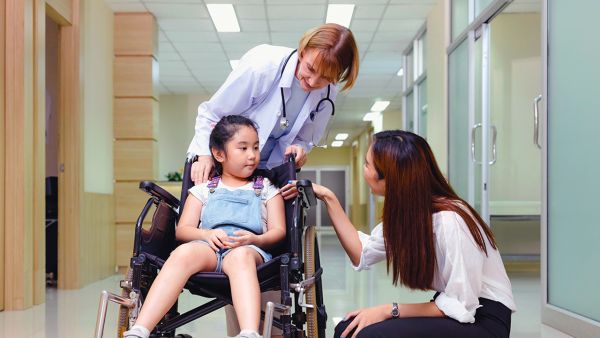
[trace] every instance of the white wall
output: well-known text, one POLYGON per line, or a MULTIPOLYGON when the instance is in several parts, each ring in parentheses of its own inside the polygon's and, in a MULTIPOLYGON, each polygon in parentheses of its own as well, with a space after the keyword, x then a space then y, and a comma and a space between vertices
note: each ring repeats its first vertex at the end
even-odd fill
POLYGON ((84 191, 91 192, 112 194, 113 190, 113 53, 113 13, 103 0, 89 0, 83 6, 81 34, 81 50, 82 56, 81 72, 82 84, 81 103, 83 122, 84 146, 83 150, 84 164, 84 191))
POLYGON ((206 99, 206 96, 186 95, 161 95, 159 101, 159 134, 158 138, 159 154, 159 180, 166 180, 166 173, 176 171, 182 171, 188 147, 194 134, 194 128, 198 105, 206 99))

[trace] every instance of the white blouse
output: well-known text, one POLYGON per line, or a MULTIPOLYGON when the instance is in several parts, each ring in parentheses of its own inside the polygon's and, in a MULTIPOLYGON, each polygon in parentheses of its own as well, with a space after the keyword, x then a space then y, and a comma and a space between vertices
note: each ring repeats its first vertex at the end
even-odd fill
MULTIPOLYGON (((481 297, 500 302, 514 312, 516 308, 512 293, 510 280, 507 275, 498 250, 494 250, 484 235, 488 255, 481 251, 472 236, 465 222, 457 213, 450 211, 442 211, 433 214, 433 228, 436 251, 437 267, 434 275, 433 288, 441 294, 435 299, 436 305, 445 315, 463 323, 474 323, 476 310, 480 307, 478 298, 481 297)), ((356 271, 370 268, 370 266, 386 258, 383 234, 383 226, 380 222, 369 235, 359 231, 359 237, 362 244, 362 250, 359 265, 354 267, 356 271)))

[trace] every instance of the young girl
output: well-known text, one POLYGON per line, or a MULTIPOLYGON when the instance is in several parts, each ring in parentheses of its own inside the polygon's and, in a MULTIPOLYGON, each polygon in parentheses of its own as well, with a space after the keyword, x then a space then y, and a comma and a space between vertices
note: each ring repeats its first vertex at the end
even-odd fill
POLYGON ((257 129, 252 121, 239 115, 230 115, 222 118, 215 126, 210 135, 209 144, 218 176, 189 190, 191 196, 187 200, 176 231, 176 239, 187 242, 173 251, 153 283, 134 326, 124 334, 125 338, 145 338, 175 302, 189 277, 200 271, 223 271, 229 278, 233 303, 242 332, 236 337, 257 337, 260 318, 260 292, 256 270, 256 266, 271 259, 271 255, 264 250, 285 239, 285 225, 283 200, 278 190, 268 180, 252 176, 260 161, 259 144, 257 129))
POLYGON ((515 309, 510 282, 506 273, 491 230, 473 208, 455 193, 440 171, 430 148, 424 139, 410 132, 398 131, 385 131, 376 134, 366 156, 364 171, 365 180, 375 195, 385 196, 382 222, 375 227, 370 235, 355 230, 334 194, 324 186, 312 185, 318 198, 324 201, 340 241, 356 270, 368 269, 372 264, 385 260, 394 282, 413 289, 437 291, 434 301, 414 304, 403 304, 398 300, 390 298, 387 304, 351 311, 336 328, 334 337, 509 337, 512 313, 515 309))

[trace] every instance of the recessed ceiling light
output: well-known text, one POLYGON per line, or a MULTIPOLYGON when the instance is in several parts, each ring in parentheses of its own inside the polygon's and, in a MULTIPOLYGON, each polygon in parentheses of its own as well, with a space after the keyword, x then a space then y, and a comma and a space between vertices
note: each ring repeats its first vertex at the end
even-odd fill
POLYGON ((214 24, 218 32, 240 32, 239 24, 232 4, 207 4, 207 8, 214 24))
POLYGON ((329 4, 328 7, 326 19, 326 23, 336 23, 343 26, 349 28, 353 13, 355 5, 353 4, 329 4))
POLYGON ((349 134, 347 133, 339 133, 335 136, 335 140, 342 140, 340 141, 346 140, 349 136, 349 134))
POLYGON ((380 113, 379 111, 371 111, 373 112, 366 113, 363 118, 363 121, 373 121, 379 117, 380 113))
POLYGON ((397 73, 397 76, 403 76, 404 74, 404 69, 402 68, 400 68, 397 73))
POLYGON ((239 63, 239 60, 229 60, 230 65, 233 71, 236 68, 239 63))
POLYGON ((339 147, 343 146, 343 143, 345 142, 338 140, 334 141, 331 144, 332 147, 339 147))
POLYGON ((380 112, 384 110, 389 106, 390 102, 391 101, 376 101, 373 105, 370 110, 380 112))

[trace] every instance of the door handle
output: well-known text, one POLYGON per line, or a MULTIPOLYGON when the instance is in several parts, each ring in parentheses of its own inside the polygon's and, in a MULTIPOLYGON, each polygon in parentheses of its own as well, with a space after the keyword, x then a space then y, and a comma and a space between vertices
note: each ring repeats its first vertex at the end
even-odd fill
MULTIPOLYGON (((478 164, 483 164, 483 162, 476 159, 475 152, 475 134, 477 129, 482 127, 482 123, 478 123, 473 126, 471 132, 471 152, 472 162, 478 164)), ((496 143, 497 137, 497 130, 496 126, 492 125, 489 127, 492 131, 492 159, 487 164, 491 165, 495 164, 497 160, 496 143)))
POLYGON ((533 139, 534 145, 535 145, 540 149, 541 149, 541 145, 539 142, 539 103, 542 99, 542 95, 538 95, 538 96, 534 98, 533 107, 534 105, 534 128, 533 139))
POLYGON ((471 152, 472 162, 478 164, 483 164, 482 162, 478 161, 477 160, 475 154, 475 134, 477 129, 482 127, 482 124, 480 123, 473 125, 471 132, 471 152))
POLYGON ((492 158, 490 162, 489 160, 489 165, 492 165, 496 163, 497 159, 496 150, 497 130, 496 126, 495 125, 491 125, 492 135, 492 158))

